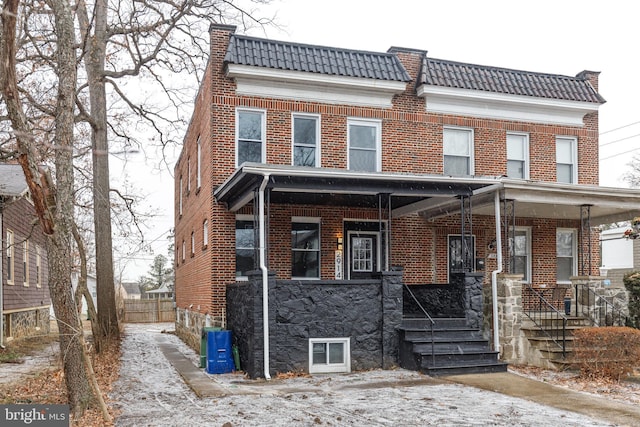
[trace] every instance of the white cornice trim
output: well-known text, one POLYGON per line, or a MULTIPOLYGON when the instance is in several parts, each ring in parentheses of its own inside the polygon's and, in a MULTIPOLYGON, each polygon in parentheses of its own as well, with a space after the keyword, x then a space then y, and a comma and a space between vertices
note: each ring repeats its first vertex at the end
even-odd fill
POLYGON ((338 104, 360 105, 386 108, 391 107, 392 96, 405 91, 407 82, 403 82, 338 76, 315 73, 289 71, 258 67, 229 64, 226 75, 236 80, 237 88, 236 92, 241 95, 268 97, 338 104))
POLYGON ((417 88, 417 95, 425 98, 426 110, 430 112, 507 120, 512 120, 575 126, 583 126, 583 119, 586 114, 598 111, 600 104, 586 102, 552 99, 496 93, 465 89, 447 88, 425 85, 417 88))

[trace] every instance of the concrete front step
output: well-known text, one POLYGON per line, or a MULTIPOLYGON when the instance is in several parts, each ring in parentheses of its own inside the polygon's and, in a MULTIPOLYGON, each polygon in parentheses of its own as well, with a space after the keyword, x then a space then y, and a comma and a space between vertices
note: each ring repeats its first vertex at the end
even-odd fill
POLYGON ((434 319, 433 323, 427 319, 408 319, 404 318, 400 330, 400 366, 406 369, 418 370, 430 375, 448 375, 468 373, 499 372, 505 372, 508 364, 498 361, 498 352, 492 351, 488 341, 482 337, 481 330, 470 328, 466 325, 466 320, 462 318, 448 319, 434 319))

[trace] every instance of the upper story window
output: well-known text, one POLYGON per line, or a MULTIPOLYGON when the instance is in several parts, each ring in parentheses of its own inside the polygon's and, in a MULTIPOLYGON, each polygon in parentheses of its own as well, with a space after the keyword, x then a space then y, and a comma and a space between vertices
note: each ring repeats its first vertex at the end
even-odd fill
POLYGON ((514 237, 509 239, 509 251, 511 266, 511 272, 517 274, 523 274, 523 282, 527 283, 531 283, 531 228, 527 227, 516 227, 512 235, 514 237))
POLYGON ((183 178, 184 177, 180 176, 179 183, 179 216, 182 216, 183 212, 183 178))
POLYGON ((298 166, 309 166, 313 167, 320 166, 320 146, 319 117, 310 115, 294 114, 292 119, 293 125, 293 165, 298 166))
POLYGON ((254 224, 252 217, 239 215, 236 219, 236 230, 235 234, 236 246, 236 278, 246 278, 247 272, 255 269, 257 265, 256 254, 256 240, 254 224))
POLYGON ((238 167, 246 162, 266 163, 266 151, 265 136, 266 132, 265 119, 265 112, 260 110, 237 110, 237 114, 236 121, 237 125, 236 132, 236 166, 238 167))
POLYGON ((473 129, 451 128, 444 128, 443 133, 443 150, 444 158, 443 175, 474 175, 473 145, 473 129))
POLYGON ((191 235, 191 256, 194 256, 195 252, 195 234, 192 230, 191 235))
POLYGON ((376 172, 381 171, 381 122, 377 120, 348 119, 348 170, 376 172))
POLYGON ((201 186, 201 177, 202 155, 202 150, 200 136, 198 136, 197 141, 197 149, 196 170, 196 189, 199 189, 201 186))
POLYGON ((292 256, 292 278, 312 278, 316 279, 320 278, 320 225, 318 219, 308 218, 292 218, 291 238, 292 256))
POLYGON ((577 141, 575 137, 556 137, 556 155, 557 177, 557 182, 577 184, 577 141))
POLYGON ((7 270, 6 274, 7 276, 7 284, 14 284, 14 236, 12 231, 7 230, 6 241, 6 248, 7 270))
POLYGON ((570 277, 576 275, 577 265, 577 259, 576 255, 577 249, 576 240, 576 230, 572 229, 557 229, 556 234, 557 282, 560 283, 570 283, 570 277))
POLYGON ((24 240, 22 245, 23 247, 23 260, 22 264, 23 270, 23 285, 25 286, 29 286, 29 244, 28 240, 24 240))
POLYGON ((208 220, 205 219, 203 222, 203 249, 208 247, 209 231, 208 220))
POLYGON ((187 159, 187 194, 189 194, 191 190, 191 161, 189 156, 187 159))
POLYGON ((529 179, 529 138, 527 134, 513 133, 507 133, 507 176, 511 178, 524 179, 529 179))
POLYGON ((184 240, 182 240, 182 257, 181 257, 183 262, 185 261, 186 257, 186 245, 184 240))

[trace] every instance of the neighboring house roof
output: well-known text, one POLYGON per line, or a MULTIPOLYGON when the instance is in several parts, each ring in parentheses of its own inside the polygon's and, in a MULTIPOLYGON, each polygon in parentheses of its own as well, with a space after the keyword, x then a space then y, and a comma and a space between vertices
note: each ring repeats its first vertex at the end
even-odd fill
POLYGON ((232 33, 225 59, 225 63, 269 68, 283 70, 307 72, 348 77, 366 78, 404 82, 411 81, 411 78, 395 54, 370 52, 271 40, 251 37, 232 33))
POLYGON ((517 95, 585 102, 602 104, 606 101, 600 96, 582 73, 575 77, 518 70, 457 62, 431 58, 424 56, 417 84, 423 84, 442 87, 482 91, 513 95, 517 95))
POLYGON ((18 197, 23 195, 28 192, 28 188, 23 171, 21 166, 16 164, 0 164, 0 196, 18 197))
POLYGON ((140 285, 136 282, 123 282, 121 284, 125 290, 128 296, 129 295, 139 295, 141 294, 139 286, 140 285))
POLYGON ((168 293, 172 293, 173 291, 174 290, 170 288, 166 285, 168 284, 163 284, 163 285, 156 289, 148 291, 146 291, 147 294, 151 294, 168 293))

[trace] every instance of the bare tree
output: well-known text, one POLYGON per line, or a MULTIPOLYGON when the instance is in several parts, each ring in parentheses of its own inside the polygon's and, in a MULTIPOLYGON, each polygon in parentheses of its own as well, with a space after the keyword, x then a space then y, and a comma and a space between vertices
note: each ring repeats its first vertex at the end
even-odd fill
MULTIPOLYGON (((130 109, 155 131, 161 144, 167 144, 170 139, 164 129, 165 125, 176 126, 179 121, 175 114, 166 114, 162 107, 144 104, 130 97, 117 81, 145 74, 151 77, 174 108, 179 110, 186 100, 179 97, 180 93, 163 81, 163 77, 178 72, 197 73, 204 68, 200 58, 206 58, 207 32, 201 25, 216 19, 221 20, 228 19, 259 23, 265 23, 255 18, 252 12, 245 10, 232 0, 186 0, 174 2, 124 2, 110 3, 106 0, 96 0, 91 4, 83 0, 78 3, 77 12, 84 52, 82 56, 87 79, 89 107, 84 109, 84 116, 91 126, 93 147, 93 192, 98 303, 98 317, 102 338, 118 337, 119 331, 115 300, 111 219, 109 189, 108 130, 130 143, 136 139, 127 131, 118 130, 107 114, 107 85, 122 104, 130 109)), ((269 0, 253 0, 254 3, 263 4, 269 0)))
POLYGON ((0 82, 3 98, 15 137, 17 157, 25 175, 40 222, 47 237, 47 248, 49 263, 49 283, 50 293, 60 332, 60 345, 70 405, 75 416, 82 414, 94 398, 86 371, 82 329, 73 299, 71 280, 71 251, 73 212, 73 166, 72 159, 74 136, 74 109, 76 89, 76 68, 74 23, 71 5, 67 0, 49 0, 47 4, 53 16, 52 29, 56 36, 55 51, 51 58, 57 85, 57 95, 52 109, 55 127, 51 144, 54 148, 55 174, 55 185, 49 172, 38 165, 38 156, 34 144, 34 132, 23 108, 23 97, 19 91, 16 62, 18 41, 16 31, 19 0, 9 0, 4 2, 2 14, 2 37, 0 41, 0 82))

